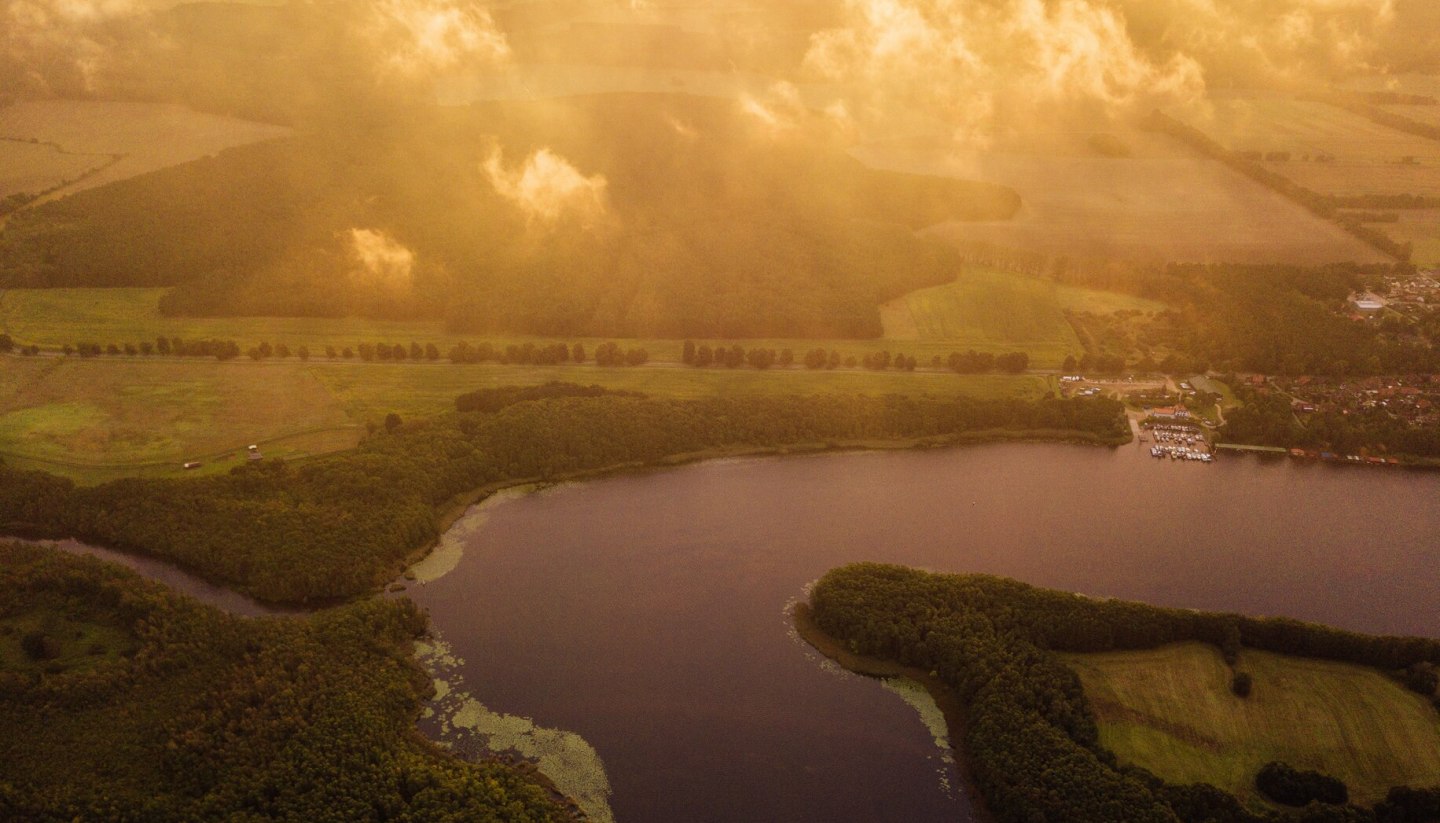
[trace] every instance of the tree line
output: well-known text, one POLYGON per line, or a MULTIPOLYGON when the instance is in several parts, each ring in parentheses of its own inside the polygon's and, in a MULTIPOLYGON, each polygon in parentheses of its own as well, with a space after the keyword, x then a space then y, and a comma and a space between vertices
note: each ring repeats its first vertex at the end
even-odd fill
POLYGON ((1147 649, 1171 643, 1196 641, 1221 646, 1232 636, 1247 647, 1296 656, 1329 659, 1378 668, 1400 676, 1411 667, 1440 664, 1440 641, 1426 638, 1368 636, 1298 621, 1160 608, 1137 603, 1086 598, 984 575, 939 575, 889 565, 856 564, 829 571, 811 590, 810 604, 817 626, 855 652, 930 670, 956 691, 964 707, 961 739, 986 806, 1000 821, 1056 820, 1125 823, 1261 823, 1343 821, 1354 823, 1405 823, 1440 820, 1440 789, 1393 789, 1384 801, 1369 809, 1348 806, 1314 807, 1289 815, 1250 811, 1232 796, 1210 785, 1170 785, 1139 767, 1122 765, 1100 744, 1097 724, 1078 678, 1055 653, 1147 649))
POLYGON ((213 477, 121 480, 84 488, 52 475, 0 466, 0 532, 78 538, 171 560, 206 577, 270 601, 312 602, 353 596, 379 587, 399 573, 404 558, 436 537, 437 512, 448 508, 456 496, 490 484, 550 477, 732 447, 765 448, 881 440, 946 439, 977 432, 1019 432, 1121 443, 1129 437, 1120 405, 1114 401, 1057 399, 1034 401, 842 396, 770 396, 673 400, 569 390, 536 400, 519 391, 506 402, 484 404, 487 412, 459 412, 386 426, 349 451, 296 464, 266 460, 213 477))

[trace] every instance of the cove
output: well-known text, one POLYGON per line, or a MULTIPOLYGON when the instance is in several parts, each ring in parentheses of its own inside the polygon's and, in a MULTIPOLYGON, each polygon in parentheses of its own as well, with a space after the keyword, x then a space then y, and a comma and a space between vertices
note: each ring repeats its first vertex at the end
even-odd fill
MULTIPOLYGON (((1233 457, 1207 466, 1153 460, 1136 445, 1111 449, 1055 444, 998 444, 929 451, 857 453, 719 461, 562 486, 481 506, 449 535, 461 544, 451 572, 407 591, 429 614, 469 692, 492 712, 579 735, 603 761, 614 818, 625 822, 795 820, 840 821, 964 820, 971 816, 969 800, 928 725, 897 689, 837 671, 795 638, 785 610, 826 569, 856 560, 895 562, 941 571, 998 573, 1041 586, 1170 606, 1294 617, 1372 633, 1438 635, 1440 604, 1432 595, 1440 581, 1440 474, 1233 457)), ((444 724, 432 717, 421 726, 444 740, 444 724)))

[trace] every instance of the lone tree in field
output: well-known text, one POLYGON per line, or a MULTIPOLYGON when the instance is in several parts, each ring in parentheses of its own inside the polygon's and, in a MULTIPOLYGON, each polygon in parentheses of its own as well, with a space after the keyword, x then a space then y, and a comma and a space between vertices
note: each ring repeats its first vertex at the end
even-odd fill
POLYGON ((402 419, 396 412, 390 412, 385 416, 384 425, 387 432, 392 433, 398 429, 402 424, 402 419))

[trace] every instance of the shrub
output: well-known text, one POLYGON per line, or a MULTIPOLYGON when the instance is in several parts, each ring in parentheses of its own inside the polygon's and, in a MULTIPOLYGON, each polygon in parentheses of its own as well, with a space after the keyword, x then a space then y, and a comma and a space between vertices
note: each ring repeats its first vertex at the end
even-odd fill
POLYGON ((1263 795, 1280 804, 1302 808, 1314 801, 1329 804, 1343 804, 1348 802, 1348 789, 1342 781, 1315 771, 1300 770, 1281 762, 1275 761, 1263 765, 1256 777, 1256 787, 1263 795))
POLYGON ((21 640, 21 648, 30 659, 36 661, 50 660, 59 656, 58 643, 40 630, 32 630, 24 635, 21 640))
POLYGON ((1426 697, 1435 695, 1437 688, 1440 684, 1440 675, 1433 666, 1425 663, 1416 663, 1406 670, 1404 680, 1406 687, 1426 697))
POLYGON ((1244 698, 1248 697, 1251 693, 1252 689, 1252 678, 1249 673, 1241 672, 1236 672, 1232 678, 1231 689, 1234 694, 1239 697, 1244 698))

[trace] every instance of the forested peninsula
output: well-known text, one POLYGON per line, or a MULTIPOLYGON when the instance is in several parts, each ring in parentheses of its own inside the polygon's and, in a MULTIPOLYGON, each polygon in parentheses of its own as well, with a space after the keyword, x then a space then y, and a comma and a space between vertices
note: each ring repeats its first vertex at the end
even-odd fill
MULTIPOLYGON (((1368 823, 1410 823, 1440 819, 1440 787, 1395 787, 1373 808, 1321 801, 1294 812, 1257 809, 1209 784, 1173 785, 1134 765, 1123 765, 1100 742, 1097 723, 1077 674, 1062 661, 1060 653, 1150 649, 1181 642, 1207 643, 1231 652, 1244 648, 1360 665, 1391 673, 1431 672, 1440 659, 1440 641, 1425 638, 1368 636, 1282 618, 1268 619, 1156 607, 1138 603, 1094 599, 989 576, 934 574, 892 565, 856 564, 829 571, 811 590, 808 614, 820 631, 853 653, 932 672, 959 706, 961 728, 951 728, 951 739, 964 749, 972 776, 989 809, 999 821, 1077 821, 1127 823, 1277 823, 1281 821, 1368 823)), ((1406 683, 1413 690, 1436 689, 1432 677, 1406 683)), ((1293 783, 1319 777, 1279 768, 1293 783)))
POLYGON ((557 384, 541 390, 499 390, 493 399, 468 395, 461 407, 483 409, 406 422, 394 416, 355 450, 294 465, 268 460, 211 478, 125 479, 86 488, 47 473, 0 468, 0 532, 30 537, 72 537, 170 560, 211 580, 271 602, 322 604, 377 590, 400 572, 406 561, 437 539, 444 513, 474 498, 476 490, 710 455, 885 444, 938 444, 970 439, 1031 437, 1120 444, 1131 437, 1119 402, 1099 399, 951 400, 853 396, 759 397, 665 400, 557 384))

